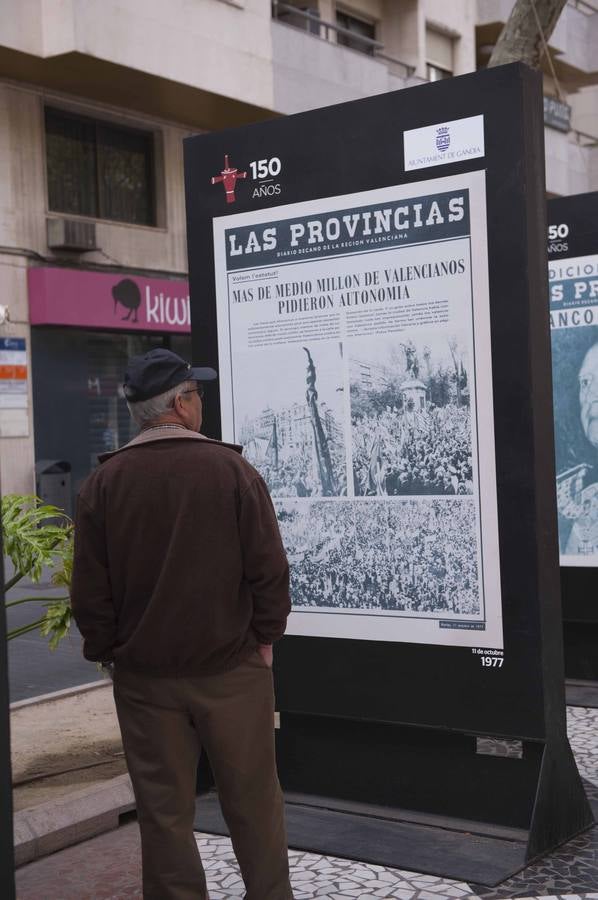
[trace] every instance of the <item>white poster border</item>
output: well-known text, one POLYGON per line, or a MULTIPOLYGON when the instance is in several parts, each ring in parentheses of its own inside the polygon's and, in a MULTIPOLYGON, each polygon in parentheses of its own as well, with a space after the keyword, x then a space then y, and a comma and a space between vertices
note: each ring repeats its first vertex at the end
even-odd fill
POLYGON ((437 619, 334 610, 294 610, 289 619, 287 634, 467 647, 503 648, 503 640, 494 426, 485 179, 485 169, 458 175, 447 176, 374 190, 283 205, 213 219, 222 433, 224 440, 233 440, 234 410, 229 292, 225 246, 225 231, 236 227, 251 226, 381 202, 399 201, 444 191, 465 190, 469 192, 471 284, 473 313, 473 342, 476 401, 472 406, 472 417, 475 421, 474 435, 477 435, 479 469, 477 473, 479 488, 476 502, 479 519, 481 577, 485 607, 483 628, 471 621, 456 622, 450 627, 440 627, 437 619))

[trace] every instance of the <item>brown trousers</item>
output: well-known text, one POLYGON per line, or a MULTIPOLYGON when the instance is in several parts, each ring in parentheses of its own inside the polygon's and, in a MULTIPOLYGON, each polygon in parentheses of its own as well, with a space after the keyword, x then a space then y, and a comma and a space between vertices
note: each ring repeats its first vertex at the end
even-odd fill
POLYGON ((207 751, 217 785, 221 805, 246 888, 246 900, 291 900, 283 800, 276 770, 274 746, 274 697, 271 671, 257 651, 231 671, 212 676, 164 678, 130 673, 117 667, 114 680, 114 693, 127 763, 134 790, 141 835, 144 900, 208 900, 204 871, 193 833, 196 772, 202 743, 207 751))

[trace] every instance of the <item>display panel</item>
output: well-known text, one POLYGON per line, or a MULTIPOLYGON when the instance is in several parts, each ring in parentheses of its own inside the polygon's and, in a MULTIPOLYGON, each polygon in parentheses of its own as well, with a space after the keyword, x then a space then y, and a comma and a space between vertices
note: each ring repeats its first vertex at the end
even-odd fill
POLYGON ((598 453, 595 417, 598 410, 595 380, 596 359, 598 350, 598 192, 550 199, 548 203, 548 248, 549 299, 553 365, 553 395, 558 515, 566 673, 568 677, 595 680, 598 676, 596 647, 598 612, 596 601, 598 570, 597 513, 598 453))
POLYGON ((219 381, 207 386, 204 408, 205 435, 242 440, 244 451, 265 476, 278 509, 294 575, 293 594, 305 602, 291 614, 290 630, 277 647, 276 685, 279 709, 286 714, 345 717, 541 739, 561 697, 560 618, 545 239, 541 90, 538 74, 511 66, 228 131, 197 136, 184 142, 194 363, 218 368, 219 381), (460 602, 484 603, 484 613, 441 609, 454 586, 455 557, 438 559, 448 546, 466 548, 460 602), (422 421, 438 420, 454 454, 439 466, 433 456, 443 443, 421 436, 422 421), (426 277, 406 277, 387 284, 384 271, 417 266, 426 277), (446 205, 463 193, 463 220, 449 222, 446 205), (407 318, 421 302, 436 307, 433 318, 407 318), (446 511, 469 508, 480 515, 458 521, 446 511), (410 226, 394 227, 397 208, 405 206, 410 226), (406 607, 425 595, 426 617, 406 607), (381 292, 387 299, 362 304, 361 293, 381 292), (458 271, 460 258, 471 276, 458 271))
POLYGON ((213 219, 223 436, 244 445, 246 456, 264 476, 273 497, 290 562, 293 607, 288 634, 502 648, 502 640, 486 233, 485 172, 460 175, 213 219))
POLYGON ((549 266, 550 298, 555 426, 555 442, 560 556, 561 566, 598 566, 598 255, 593 255, 552 261, 549 266))

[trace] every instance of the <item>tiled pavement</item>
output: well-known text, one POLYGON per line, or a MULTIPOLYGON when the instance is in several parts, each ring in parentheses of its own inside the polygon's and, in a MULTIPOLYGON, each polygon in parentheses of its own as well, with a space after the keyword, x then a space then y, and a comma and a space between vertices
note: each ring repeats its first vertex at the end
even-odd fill
MULTIPOLYGON (((546 897, 556 900, 598 899, 598 825, 570 842, 550 857, 524 870, 494 890, 438 877, 297 851, 290 851, 292 883, 296 900, 323 898, 330 900, 346 900, 372 897, 403 900, 450 900, 454 898, 493 900, 546 897)), ((17 900, 125 900, 142 897, 139 885, 139 844, 137 827, 134 823, 17 870, 17 900)), ((243 886, 228 838, 199 834, 197 838, 207 874, 211 900, 227 900, 243 896, 243 886)), ((568 731, 581 774, 594 788, 598 798, 598 710, 570 706, 568 710, 568 731)))
MULTIPOLYGON (((403 900, 441 900, 445 898, 473 897, 472 892, 467 884, 390 868, 317 855, 290 850, 291 878, 295 900, 311 900, 315 898, 329 898, 333 900, 345 900, 365 897, 388 898, 399 898, 403 900)), ((210 900, 225 900, 244 896, 243 885, 233 861, 232 849, 228 838, 198 835, 198 841, 204 864, 210 890, 210 900)))

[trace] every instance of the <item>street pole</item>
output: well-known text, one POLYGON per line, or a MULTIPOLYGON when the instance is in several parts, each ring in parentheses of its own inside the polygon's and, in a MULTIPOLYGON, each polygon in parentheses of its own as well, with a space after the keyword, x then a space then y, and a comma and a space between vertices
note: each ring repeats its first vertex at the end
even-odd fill
POLYGON ((4 575, 2 533, 0 527, 0 573, 1 577, 0 596, 1 605, 0 618, 0 879, 2 886, 2 897, 6 900, 15 900, 13 825, 12 790, 10 741, 9 698, 8 675, 8 653, 6 615, 4 596, 4 575))

